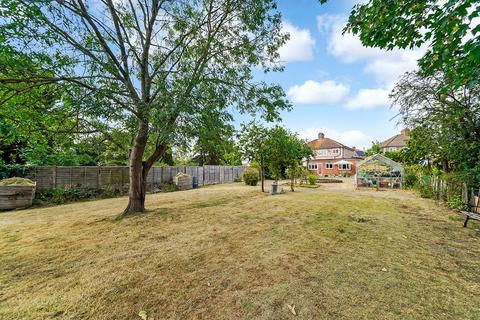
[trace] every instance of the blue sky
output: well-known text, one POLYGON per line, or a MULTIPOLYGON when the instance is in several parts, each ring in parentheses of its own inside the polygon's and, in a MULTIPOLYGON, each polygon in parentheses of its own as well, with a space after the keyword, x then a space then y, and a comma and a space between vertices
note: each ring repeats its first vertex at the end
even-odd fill
POLYGON ((279 0, 279 8, 283 14, 283 29, 290 34, 290 41, 279 50, 286 67, 285 72, 269 74, 261 77, 270 82, 280 83, 294 106, 293 110, 282 114, 283 123, 288 128, 299 133, 302 138, 314 139, 319 131, 324 131, 326 135, 347 145, 363 148, 370 145, 372 140, 383 140, 399 132, 401 128, 397 126, 397 119, 392 119, 396 114, 395 110, 390 109, 388 94, 399 76, 405 72, 415 69, 416 61, 422 54, 422 50, 408 51, 403 50, 387 51, 363 47, 358 39, 352 35, 342 36, 341 30, 355 1, 351 0, 332 0, 321 6, 317 0, 279 0))

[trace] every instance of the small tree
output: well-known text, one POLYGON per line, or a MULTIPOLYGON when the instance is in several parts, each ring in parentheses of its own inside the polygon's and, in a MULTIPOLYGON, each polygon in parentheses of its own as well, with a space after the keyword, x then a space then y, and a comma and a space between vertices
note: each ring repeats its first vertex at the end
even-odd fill
POLYGON ((277 182, 280 177, 284 168, 289 170, 291 181, 291 191, 294 191, 294 179, 297 170, 303 159, 307 159, 313 156, 313 151, 304 140, 300 139, 297 135, 290 132, 286 129, 280 126, 275 126, 268 131, 268 137, 265 142, 265 149, 267 150, 266 159, 269 167, 277 182))
POLYGON ((246 160, 258 162, 259 166, 260 166, 259 171, 261 183, 261 191, 264 192, 265 169, 265 157, 267 152, 265 142, 268 135, 268 131, 266 128, 256 124, 255 122, 251 122, 247 125, 243 125, 241 131, 239 135, 239 144, 241 153, 246 160))

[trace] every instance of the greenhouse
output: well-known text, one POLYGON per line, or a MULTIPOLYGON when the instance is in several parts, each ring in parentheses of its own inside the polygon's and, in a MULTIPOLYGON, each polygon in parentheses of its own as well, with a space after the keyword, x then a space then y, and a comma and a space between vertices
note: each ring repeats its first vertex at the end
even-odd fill
POLYGON ((368 188, 372 187, 377 189, 401 189, 403 186, 404 169, 403 165, 392 160, 381 154, 375 154, 365 159, 358 164, 355 179, 356 188, 364 187, 368 188))

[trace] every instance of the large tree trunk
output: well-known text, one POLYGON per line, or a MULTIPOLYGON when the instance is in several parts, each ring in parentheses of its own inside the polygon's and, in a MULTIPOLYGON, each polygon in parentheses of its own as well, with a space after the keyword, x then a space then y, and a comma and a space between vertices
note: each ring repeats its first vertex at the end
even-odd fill
POLYGON ((444 159, 442 159, 442 168, 445 173, 449 173, 449 167, 448 160, 444 159))
POLYGON ((139 130, 135 139, 130 157, 129 180, 129 202, 126 209, 124 210, 124 214, 139 212, 145 212, 145 200, 146 186, 144 172, 148 174, 148 170, 145 170, 145 163, 143 159, 148 136, 148 125, 142 121, 140 124, 139 130))
POLYGON ((145 201, 147 185, 146 183, 148 174, 154 163, 160 159, 164 154, 167 148, 166 144, 161 144, 157 145, 155 150, 146 161, 143 161, 145 149, 147 141, 148 130, 145 128, 141 128, 134 142, 134 145, 130 157, 130 164, 129 179, 130 183, 129 188, 129 202, 123 214, 126 215, 130 213, 143 212, 145 211, 145 201))

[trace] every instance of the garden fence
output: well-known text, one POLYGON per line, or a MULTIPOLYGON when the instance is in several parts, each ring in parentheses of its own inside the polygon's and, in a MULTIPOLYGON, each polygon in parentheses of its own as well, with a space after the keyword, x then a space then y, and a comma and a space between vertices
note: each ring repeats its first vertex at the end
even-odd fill
POLYGON ((432 190, 432 195, 434 199, 446 201, 450 201, 452 197, 456 197, 467 207, 473 206, 474 197, 480 196, 480 187, 468 186, 466 183, 457 181, 454 182, 445 180, 440 177, 436 176, 424 176, 423 179, 423 183, 431 186, 432 190))
MULTIPOLYGON (((32 167, 25 170, 23 176, 37 182, 37 189, 44 189, 61 188, 65 189, 74 188, 106 189, 108 188, 121 190, 127 188, 129 183, 129 167, 125 166, 41 166, 37 167, 32 167)), ((147 177, 147 187, 151 189, 164 184, 170 183, 178 173, 184 173, 196 178, 199 186, 212 184, 229 183, 242 176, 245 166, 208 166, 178 166, 152 167, 147 177)))

